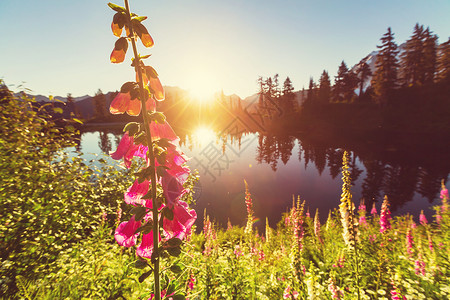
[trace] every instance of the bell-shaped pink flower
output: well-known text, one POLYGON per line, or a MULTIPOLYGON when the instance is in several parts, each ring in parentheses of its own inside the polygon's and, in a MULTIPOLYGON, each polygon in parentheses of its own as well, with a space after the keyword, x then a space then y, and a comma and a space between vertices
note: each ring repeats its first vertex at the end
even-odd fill
POLYGON ((110 113, 113 114, 122 114, 126 112, 128 115, 133 116, 137 116, 140 114, 141 108, 141 101, 136 98, 135 99, 131 99, 131 95, 128 91, 127 93, 118 93, 116 97, 113 100, 110 105, 110 113))
MULTIPOLYGON (((138 246, 136 250, 136 254, 141 257, 149 258, 150 259, 153 253, 154 248, 153 231, 151 231, 147 234, 142 235, 142 239, 141 243, 138 246)), ((161 237, 159 235, 159 241, 161 241, 161 237)))
POLYGON ((127 168, 130 168, 132 157, 137 156, 146 159, 146 154, 148 150, 148 146, 138 145, 134 145, 134 136, 129 136, 127 131, 123 136, 120 142, 116 151, 111 153, 110 154, 113 159, 117 160, 124 159, 124 163, 127 168))
POLYGON ((164 174, 161 179, 161 183, 163 188, 165 199, 166 197, 166 202, 169 207, 173 207, 174 204, 180 199, 183 194, 187 192, 187 191, 180 182, 176 178, 166 171, 165 170, 164 174))
POLYGON ((114 236, 119 245, 127 247, 135 246, 137 238, 139 235, 139 233, 133 233, 140 227, 141 223, 142 222, 136 221, 135 222, 134 215, 129 221, 121 223, 116 230, 114 236))
POLYGON ((381 210, 380 215, 380 232, 382 233, 386 231, 391 228, 390 222, 391 216, 391 214, 389 208, 389 204, 387 196, 385 196, 383 201, 381 210))
POLYGON ((141 183, 139 183, 137 179, 136 179, 132 186, 128 188, 124 195, 124 201, 128 204, 135 205, 135 206, 139 205, 144 206, 150 208, 152 208, 152 203, 151 201, 142 199, 143 196, 146 195, 149 189, 150 182, 146 180, 145 180, 141 183))
POLYGON ((150 129, 152 137, 152 140, 155 141, 164 138, 168 139, 170 141, 174 141, 179 139, 171 127, 167 122, 163 123, 163 124, 155 122, 151 122, 150 125, 150 129))
POLYGON ((424 214, 422 209, 419 217, 419 220, 422 225, 426 225, 428 222, 425 215, 424 214))
POLYGON ((191 228, 195 221, 197 217, 195 210, 191 209, 190 211, 187 203, 183 201, 179 201, 173 205, 173 219, 171 220, 164 218, 163 223, 163 228, 168 238, 177 237, 183 239, 187 231, 191 228))

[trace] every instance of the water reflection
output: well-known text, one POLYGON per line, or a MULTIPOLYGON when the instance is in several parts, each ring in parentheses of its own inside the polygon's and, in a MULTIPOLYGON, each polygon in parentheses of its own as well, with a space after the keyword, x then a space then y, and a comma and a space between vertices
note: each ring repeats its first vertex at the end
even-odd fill
MULTIPOLYGON (((353 186, 354 201, 358 203, 363 197, 368 208, 375 202, 379 208, 383 195, 388 195, 393 213, 411 213, 417 216, 422 208, 431 216, 430 203, 438 199, 441 179, 448 179, 450 167, 446 154, 439 147, 423 149, 413 148, 393 148, 380 143, 371 144, 363 143, 347 144, 341 141, 317 141, 306 135, 293 136, 289 135, 261 134, 238 131, 233 134, 218 136, 214 134, 213 130, 206 127, 201 127, 197 130, 189 133, 180 134, 180 144, 184 151, 192 158, 189 162, 190 167, 200 171, 202 192, 197 202, 197 209, 201 211, 205 208, 224 226, 229 218, 233 224, 244 222, 245 216, 243 179, 248 180, 255 203, 255 211, 259 218, 269 217, 272 227, 281 218, 281 214, 291 204, 292 195, 301 195, 312 211, 319 207, 321 216, 326 216, 329 209, 334 209, 339 203, 341 181, 340 176, 344 148, 350 151, 351 158, 349 167, 353 186)), ((97 147, 106 154, 115 149, 121 137, 121 130, 110 128, 98 132, 97 147)), ((94 152, 92 142, 88 145, 83 143, 83 151, 94 152)), ((81 138, 83 140, 88 131, 84 131, 81 138)))

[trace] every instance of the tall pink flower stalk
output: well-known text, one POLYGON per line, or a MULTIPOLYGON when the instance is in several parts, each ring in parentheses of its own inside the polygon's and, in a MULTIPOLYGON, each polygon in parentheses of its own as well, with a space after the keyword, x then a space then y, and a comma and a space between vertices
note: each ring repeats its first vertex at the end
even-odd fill
POLYGON ((317 207, 316 212, 314 218, 314 233, 320 243, 323 243, 320 232, 321 226, 319 216, 319 212, 317 207))
POLYGON ((420 220, 421 225, 425 226, 428 222, 426 216, 424 214, 422 209, 419 217, 419 222, 420 220))
POLYGON ((204 215, 204 222, 203 231, 205 238, 205 248, 203 252, 204 256, 210 256, 214 248, 214 242, 216 239, 216 234, 212 224, 208 215, 206 215, 206 210, 205 208, 204 215))
POLYGON ((253 220, 254 218, 253 205, 251 195, 249 191, 247 182, 244 179, 245 187, 245 202, 247 210, 247 222, 245 230, 245 233, 252 233, 253 220))
POLYGON ((333 277, 330 277, 328 282, 329 282, 328 286, 328 290, 329 290, 332 296, 332 299, 339 299, 337 300, 343 299, 344 295, 342 291, 337 287, 335 281, 333 277))
POLYGON ((382 204, 380 215, 380 232, 383 233, 390 229, 391 227, 390 221, 391 217, 391 212, 390 214, 388 198, 385 194, 384 200, 382 204))
POLYGON ((362 199, 360 204, 358 208, 359 220, 359 225, 361 225, 367 227, 366 212, 366 207, 364 203, 364 199, 362 199))
POLYGON ((341 197, 339 207, 340 212, 341 216, 341 220, 343 229, 343 237, 346 244, 347 245, 352 247, 355 246, 356 241, 358 232, 357 233, 357 229, 354 211, 355 210, 355 206, 352 200, 352 195, 350 190, 351 186, 351 181, 349 169, 348 165, 349 161, 349 155, 347 151, 345 151, 343 157, 343 165, 342 169, 343 181, 341 197))
POLYGON ((375 201, 372 206, 371 213, 370 211, 371 215, 375 216, 376 214, 377 216, 377 211, 375 203, 375 201))
POLYGON ((442 200, 441 212, 444 214, 448 211, 448 204, 449 196, 449 192, 444 183, 444 180, 442 180, 441 183, 441 188, 440 197, 442 200))
POLYGON ((410 226, 408 226, 406 234, 406 246, 407 252, 411 257, 413 253, 413 247, 414 243, 413 239, 412 230, 410 226))

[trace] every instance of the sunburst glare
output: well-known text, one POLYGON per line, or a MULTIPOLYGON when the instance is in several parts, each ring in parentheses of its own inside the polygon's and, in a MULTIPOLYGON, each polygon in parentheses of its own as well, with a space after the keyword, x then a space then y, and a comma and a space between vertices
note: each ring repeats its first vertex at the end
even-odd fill
POLYGON ((194 143, 202 147, 207 145, 212 142, 214 143, 217 138, 217 136, 214 131, 210 128, 206 126, 199 126, 194 130, 192 134, 193 142, 194 143))

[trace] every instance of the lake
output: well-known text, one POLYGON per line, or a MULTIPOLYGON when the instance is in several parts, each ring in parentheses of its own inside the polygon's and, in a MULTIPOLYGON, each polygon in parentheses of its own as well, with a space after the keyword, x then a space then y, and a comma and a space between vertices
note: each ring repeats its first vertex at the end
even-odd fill
MULTIPOLYGON (((195 189, 196 203, 194 207, 199 215, 197 226, 201 228, 205 208, 209 216, 224 228, 229 219, 232 225, 246 225, 246 210, 244 202, 245 180, 247 181, 253 201, 257 228, 264 229, 266 217, 271 227, 275 227, 284 213, 291 207, 293 198, 301 197, 313 218, 317 208, 324 223, 329 211, 339 207, 342 182, 340 172, 344 148, 351 153, 350 168, 353 185, 352 190, 353 200, 357 206, 363 197, 369 211, 374 201, 379 212, 384 194, 388 195, 393 215, 411 213, 418 222, 418 216, 423 209, 429 221, 435 213, 430 206, 440 204, 439 194, 441 179, 449 180, 449 170, 448 151, 439 147, 419 146, 399 148, 389 143, 382 143, 368 139, 363 142, 347 144, 337 141, 323 142, 305 134, 291 135, 274 135, 244 132, 217 136, 216 131, 201 125, 187 133, 180 134, 180 147, 190 158, 188 164, 192 170, 197 169, 201 178, 195 189)), ((87 159, 93 159, 99 154, 115 150, 121 136, 121 127, 98 130, 91 127, 82 131, 79 148, 87 159)))

